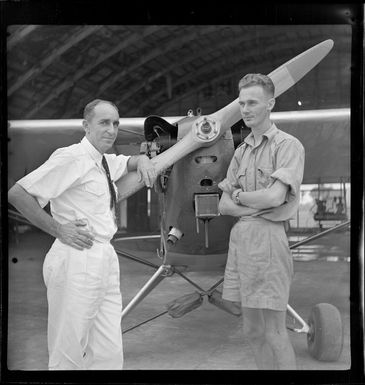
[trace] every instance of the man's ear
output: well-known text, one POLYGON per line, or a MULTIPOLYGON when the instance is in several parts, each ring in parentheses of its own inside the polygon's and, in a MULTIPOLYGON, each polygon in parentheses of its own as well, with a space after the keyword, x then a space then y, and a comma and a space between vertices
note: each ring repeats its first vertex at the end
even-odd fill
POLYGON ((275 105, 275 98, 270 98, 268 102, 268 104, 267 109, 271 111, 274 107, 275 105))
POLYGON ((84 119, 82 122, 83 127, 86 133, 89 133, 89 129, 87 120, 84 119))

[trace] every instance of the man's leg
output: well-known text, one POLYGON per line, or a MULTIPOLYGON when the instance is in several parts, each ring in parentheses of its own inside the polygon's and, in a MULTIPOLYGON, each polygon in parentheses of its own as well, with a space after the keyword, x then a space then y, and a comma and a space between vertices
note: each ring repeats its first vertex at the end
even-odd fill
POLYGON ((263 309, 263 315, 266 327, 265 336, 266 340, 272 349, 279 369, 288 370, 296 370, 296 364, 295 355, 286 327, 286 311, 278 311, 267 309, 263 309))
POLYGON ((48 331, 49 365, 49 370, 80 370, 84 369, 83 353, 87 340, 87 332, 90 321, 89 310, 90 306, 94 301, 90 298, 90 294, 86 290, 82 288, 85 280, 86 256, 86 252, 80 251, 63 244, 56 240, 51 250, 47 255, 45 263, 45 280, 47 287, 48 309, 48 331))
POLYGON ((106 290, 90 331, 85 356, 87 369, 96 370, 119 370, 123 369, 123 351, 121 325, 122 301, 120 289, 119 270, 119 261, 111 245, 105 247, 103 251, 108 272, 105 278, 107 281, 106 290))
POLYGON ((243 329, 244 335, 248 342, 254 354, 256 364, 259 369, 270 370, 275 369, 275 364, 273 352, 270 345, 267 342, 265 338, 265 321, 262 309, 242 308, 243 325, 243 329))
POLYGON ((90 333, 104 296, 105 286, 105 267, 104 258, 101 248, 101 244, 94 244, 93 248, 80 251, 63 244, 56 240, 55 245, 47 256, 48 261, 45 265, 45 279, 47 287, 47 294, 49 307, 48 322, 49 370, 87 370, 87 357, 86 352, 90 333))
POLYGON ((240 304, 240 289, 239 274, 237 268, 237 253, 236 248, 234 242, 234 237, 231 236, 224 276, 222 298, 222 300, 231 305, 240 304))

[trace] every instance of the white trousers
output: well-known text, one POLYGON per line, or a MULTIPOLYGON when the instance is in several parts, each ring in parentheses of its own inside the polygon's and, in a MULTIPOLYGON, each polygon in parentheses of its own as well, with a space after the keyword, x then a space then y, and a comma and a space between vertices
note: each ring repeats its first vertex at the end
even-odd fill
POLYGON ((119 260, 111 244, 95 242, 91 249, 78 250, 64 244, 56 239, 46 256, 43 267, 43 276, 47 288, 48 310, 48 336, 49 370, 84 370, 88 369, 103 370, 119 370, 123 368, 123 354, 121 324, 122 301, 120 289, 119 270, 119 260))

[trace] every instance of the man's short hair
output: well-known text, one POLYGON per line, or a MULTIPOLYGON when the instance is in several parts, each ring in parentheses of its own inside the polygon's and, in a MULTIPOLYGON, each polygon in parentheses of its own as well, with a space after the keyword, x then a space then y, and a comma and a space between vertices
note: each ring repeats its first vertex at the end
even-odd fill
POLYGON ((241 78, 238 84, 238 88, 239 92, 240 92, 242 88, 247 88, 253 86, 260 86, 272 97, 274 97, 275 91, 275 87, 273 82, 269 76, 261 74, 257 74, 253 73, 255 74, 248 74, 241 78))
POLYGON ((91 120, 94 114, 94 110, 97 105, 101 103, 105 103, 109 104, 115 108, 118 113, 119 113, 119 111, 116 105, 112 102, 105 100, 100 99, 96 99, 92 101, 85 106, 83 114, 83 118, 86 120, 91 120))

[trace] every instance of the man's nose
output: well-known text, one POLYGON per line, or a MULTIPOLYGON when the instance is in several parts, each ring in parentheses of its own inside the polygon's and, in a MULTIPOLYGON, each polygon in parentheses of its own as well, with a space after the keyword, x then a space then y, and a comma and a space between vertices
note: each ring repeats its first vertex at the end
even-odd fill
POLYGON ((108 124, 107 128, 108 132, 113 133, 115 133, 117 130, 116 126, 115 128, 114 125, 112 122, 108 124))
POLYGON ((244 114, 245 113, 248 111, 248 107, 245 105, 243 106, 241 106, 241 110, 244 114))

